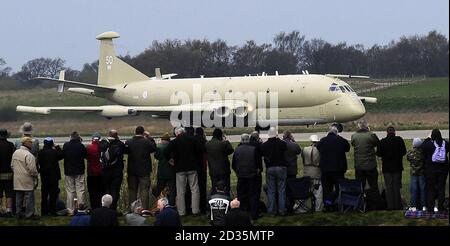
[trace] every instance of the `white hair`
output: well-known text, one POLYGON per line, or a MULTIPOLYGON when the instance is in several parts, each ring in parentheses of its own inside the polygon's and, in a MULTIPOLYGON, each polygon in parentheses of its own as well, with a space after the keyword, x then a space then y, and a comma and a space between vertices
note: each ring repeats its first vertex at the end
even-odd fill
POLYGON ((108 209, 111 205, 113 201, 113 199, 111 195, 107 194, 106 194, 101 198, 102 206, 103 207, 107 207, 108 209))
POLYGON ((179 136, 177 135, 181 134, 185 132, 185 129, 182 127, 177 127, 175 130, 175 135, 179 136))
POLYGON ((250 135, 245 133, 241 135, 241 143, 249 143, 250 141, 250 135))
POLYGON ((169 203, 168 199, 164 197, 160 198, 159 200, 164 207, 168 205, 169 203))
POLYGON ((338 133, 338 128, 337 127, 333 125, 332 127, 331 125, 329 132, 334 134, 337 135, 338 133))
POLYGON ((367 122, 365 121, 359 121, 358 123, 358 127, 361 129, 368 129, 369 126, 367 122))

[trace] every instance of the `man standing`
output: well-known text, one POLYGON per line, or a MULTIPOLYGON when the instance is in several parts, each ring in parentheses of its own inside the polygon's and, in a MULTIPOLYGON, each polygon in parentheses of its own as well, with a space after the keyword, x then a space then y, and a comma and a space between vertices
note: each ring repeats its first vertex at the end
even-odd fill
MULTIPOLYGON (((33 140, 32 141, 31 153, 36 157, 40 148, 39 145, 39 140, 32 137, 33 131, 33 125, 29 122, 25 122, 21 127, 19 131, 22 133, 22 137, 29 137, 33 140)), ((20 139, 18 139, 15 144, 16 149, 19 149, 22 145, 22 143, 20 139)))
POLYGON ((344 179, 344 176, 347 169, 347 163, 346 154, 350 149, 350 145, 347 140, 338 135, 338 128, 335 126, 331 126, 328 135, 320 140, 316 147, 320 153, 320 162, 321 178, 323 190, 324 202, 324 206, 326 210, 332 209, 336 195, 339 191, 339 187, 338 184, 339 180, 344 179))
POLYGON ((70 141, 65 143, 63 146, 64 164, 65 186, 67 197, 66 202, 67 208, 71 215, 76 208, 74 202, 74 198, 76 197, 79 204, 84 203, 85 181, 85 160, 87 153, 85 146, 82 144, 82 140, 77 132, 72 132, 70 141))
POLYGON ((16 149, 13 143, 10 142, 6 139, 10 136, 6 129, 0 129, 0 206, 2 202, 3 195, 5 195, 6 201, 6 217, 13 217, 14 192, 13 183, 13 173, 11 168, 11 164, 12 156, 16 149))
POLYGON ((394 127, 390 126, 387 129, 387 136, 381 140, 378 146, 376 154, 382 158, 382 170, 385 182, 386 193, 387 209, 390 210, 399 210, 403 209, 402 207, 400 190, 402 183, 403 158, 406 154, 406 148, 405 144, 403 140, 400 136, 396 136, 394 127))
POLYGON ((243 210, 249 211, 252 217, 256 219, 258 215, 257 176, 262 167, 261 158, 258 158, 259 155, 255 146, 250 144, 250 135, 246 134, 242 134, 241 139, 241 143, 236 149, 234 153, 232 163, 232 167, 235 172, 238 179, 237 184, 237 196, 240 201, 242 201, 243 206, 243 210))
POLYGON ((378 137, 374 133, 370 131, 368 124, 364 121, 360 121, 358 124, 359 130, 351 136, 351 144, 354 148, 355 176, 356 180, 360 181, 365 189, 367 182, 369 186, 369 191, 379 193, 378 186, 378 175, 376 157, 376 153, 375 149, 378 145, 379 141, 378 137))
POLYGON ((88 173, 87 180, 87 185, 89 196, 91 209, 95 209, 100 207, 101 205, 100 201, 103 194, 102 175, 102 166, 100 162, 100 143, 101 135, 98 133, 94 133, 92 137, 92 142, 86 147, 87 153, 87 169, 88 173))
POLYGON ((152 170, 151 159, 151 153, 156 152, 156 143, 150 136, 146 137, 144 135, 144 127, 138 126, 135 131, 135 135, 132 139, 125 141, 126 153, 128 153, 128 168, 127 166, 128 181, 129 201, 133 201, 137 200, 138 196, 137 194, 139 189, 139 197, 145 210, 149 208, 150 178, 152 170))
POLYGON ((176 189, 175 173, 173 164, 174 164, 172 159, 166 159, 164 154, 165 150, 169 144, 170 140, 170 137, 168 133, 165 133, 161 138, 161 142, 158 146, 157 150, 154 157, 158 160, 157 181, 157 186, 156 191, 157 195, 159 196, 166 186, 169 190, 168 198, 169 204, 173 206, 175 205, 176 189))
POLYGON ((318 135, 310 135, 311 145, 304 148, 301 155, 303 160, 304 168, 304 176, 307 176, 311 178, 312 185, 313 189, 313 193, 315 201, 315 211, 318 212, 322 211, 323 205, 322 184, 321 181, 320 158, 320 154, 316 146, 319 141, 318 135))
POLYGON ((202 153, 200 143, 192 137, 185 134, 184 128, 178 126, 175 130, 176 138, 172 140, 166 148, 164 154, 167 160, 173 158, 176 177, 176 204, 179 215, 182 216, 186 215, 186 206, 185 201, 186 189, 186 185, 188 182, 191 192, 191 203, 192 213, 196 215, 200 214, 199 204, 200 198, 200 193, 198 183, 197 169, 202 153))
POLYGON ((12 162, 11 166, 13 173, 14 190, 16 194, 16 209, 18 218, 28 218, 33 219, 37 218, 35 214, 35 202, 34 191, 38 184, 38 174, 36 164, 36 160, 34 156, 31 152, 33 144, 33 140, 29 137, 24 137, 22 140, 22 145, 19 149, 15 151, 12 157, 12 162))
POLYGON ((105 194, 109 194, 113 197, 113 201, 111 205, 111 209, 117 209, 117 204, 120 197, 120 190, 123 179, 124 160, 125 144, 119 139, 118 132, 113 129, 109 131, 107 139, 103 139, 100 143, 102 170, 102 178, 103 190, 105 194))
MULTIPOLYGON (((286 130, 283 135, 283 140, 287 145, 287 149, 284 153, 287 167, 287 179, 295 179, 298 172, 297 159, 298 161, 298 155, 300 155, 302 150, 301 150, 300 146, 296 143, 291 132, 286 130)), ((288 212, 293 212, 293 205, 294 207, 295 200, 289 197, 288 196, 286 201, 288 212)))
POLYGON ((270 127, 268 134, 268 140, 261 145, 261 150, 266 166, 266 180, 268 191, 268 213, 272 215, 276 215, 278 209, 278 213, 283 216, 286 215, 286 185, 287 173, 286 162, 284 154, 287 149, 287 144, 283 141, 278 138, 277 130, 273 127, 270 127), (276 197, 278 197, 278 202, 276 201, 276 197))
POLYGON ((213 136, 211 140, 206 143, 206 151, 209 167, 209 172, 211 180, 212 187, 215 187, 220 179, 225 185, 225 192, 230 195, 230 176, 231 172, 229 159, 228 156, 234 152, 233 148, 231 144, 228 140, 224 139, 223 130, 216 128, 213 132, 213 136))
POLYGON ((58 192, 59 181, 61 178, 61 173, 59 165, 59 161, 64 158, 62 150, 59 146, 55 146, 52 138, 48 137, 44 139, 44 147, 38 153, 38 168, 41 178, 41 216, 47 215, 54 216, 56 215, 56 203, 58 192))

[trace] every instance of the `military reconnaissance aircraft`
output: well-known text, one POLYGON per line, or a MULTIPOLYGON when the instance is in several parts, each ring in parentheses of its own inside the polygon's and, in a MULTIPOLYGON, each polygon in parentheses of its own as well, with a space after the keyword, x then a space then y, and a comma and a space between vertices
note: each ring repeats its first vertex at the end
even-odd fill
MULTIPOLYGON (((93 112, 108 118, 141 114, 147 114, 153 117, 163 117, 171 120, 172 125, 217 127, 254 126, 260 129, 272 125, 311 125, 335 122, 345 122, 357 120, 366 113, 363 103, 375 103, 377 98, 359 97, 351 87, 339 78, 352 76, 331 74, 322 75, 310 74, 306 71, 299 75, 267 75, 255 76, 198 78, 172 79, 176 74, 161 74, 159 68, 155 69, 155 77, 150 78, 129 65, 116 56, 112 40, 119 37, 118 33, 110 31, 96 36, 100 43, 100 53, 97 85, 66 80, 62 70, 58 79, 43 77, 39 77, 34 79, 54 82, 58 83, 57 92, 64 92, 66 86, 70 87, 66 91, 109 99, 118 105, 67 107, 50 106, 45 107, 17 106, 16 110, 20 112, 44 114, 63 111, 93 112)), ((366 76, 353 76, 365 79, 366 76)))

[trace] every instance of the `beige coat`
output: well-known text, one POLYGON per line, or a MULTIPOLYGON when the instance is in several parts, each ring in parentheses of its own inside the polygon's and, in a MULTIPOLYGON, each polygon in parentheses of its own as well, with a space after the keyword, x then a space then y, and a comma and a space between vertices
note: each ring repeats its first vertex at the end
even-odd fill
POLYGON ((304 148, 301 154, 302 154, 303 161, 304 165, 304 176, 308 176, 314 179, 320 179, 321 177, 321 172, 319 167, 320 159, 320 154, 316 146, 309 146, 304 148))
POLYGON ((38 181, 37 179, 38 175, 36 164, 36 160, 33 154, 29 150, 28 148, 22 146, 15 151, 12 157, 12 162, 11 167, 13 172, 13 176, 14 190, 21 191, 30 191, 34 190, 36 185, 38 181))

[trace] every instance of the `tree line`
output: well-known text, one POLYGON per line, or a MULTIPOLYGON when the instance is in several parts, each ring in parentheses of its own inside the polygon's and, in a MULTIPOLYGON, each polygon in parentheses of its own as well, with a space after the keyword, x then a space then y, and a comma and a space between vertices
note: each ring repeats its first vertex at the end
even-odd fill
MULTIPOLYGON (((125 55, 120 58, 148 76, 154 76, 154 68, 159 67, 163 73, 177 73, 179 78, 196 77, 203 75, 210 77, 223 76, 237 76, 266 73, 273 74, 276 70, 280 74, 298 74, 307 69, 310 73, 322 74, 329 73, 363 75, 368 75, 372 77, 390 77, 422 75, 433 77, 449 75, 449 42, 446 36, 434 30, 425 35, 404 36, 385 45, 376 44, 368 48, 360 44, 350 45, 344 42, 333 44, 322 39, 308 39, 298 31, 287 32, 281 32, 275 35, 272 43, 259 44, 253 40, 246 41, 243 45, 229 45, 226 41, 219 39, 212 42, 206 39, 153 41, 149 47, 136 56, 125 55)), ((25 63, 18 72, 12 73, 5 60, 0 57, 0 80, 5 83, 0 84, 0 88, 7 82, 19 87, 31 78, 39 76, 56 77, 60 70, 66 69, 66 79, 95 83, 97 79, 98 61, 86 63, 81 70, 76 70, 66 66, 66 62, 60 58, 39 58, 31 60, 25 63)))

